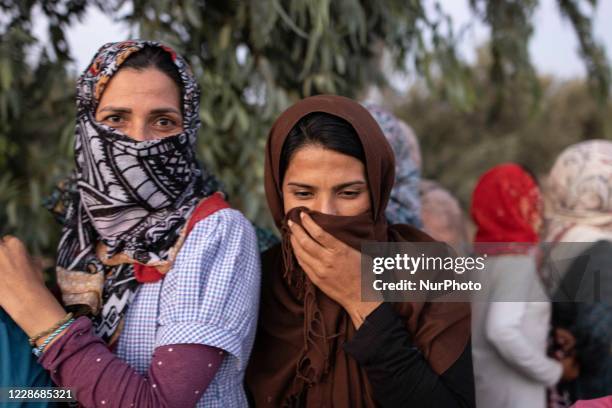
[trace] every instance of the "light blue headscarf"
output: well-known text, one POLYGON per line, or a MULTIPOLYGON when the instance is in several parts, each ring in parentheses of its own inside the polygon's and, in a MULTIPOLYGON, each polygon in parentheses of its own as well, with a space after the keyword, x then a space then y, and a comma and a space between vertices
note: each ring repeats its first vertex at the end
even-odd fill
POLYGON ((392 190, 385 214, 390 224, 408 224, 422 229, 421 210, 421 203, 419 191, 421 178, 420 165, 416 160, 420 156, 420 152, 414 150, 418 149, 413 136, 407 132, 410 128, 402 125, 400 121, 392 114, 378 106, 366 103, 365 106, 378 123, 391 146, 395 155, 396 162, 394 186, 392 190))

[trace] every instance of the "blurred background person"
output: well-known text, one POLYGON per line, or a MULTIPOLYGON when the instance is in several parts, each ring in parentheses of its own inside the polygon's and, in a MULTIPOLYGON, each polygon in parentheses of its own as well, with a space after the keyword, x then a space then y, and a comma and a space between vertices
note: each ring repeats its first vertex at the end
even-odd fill
POLYGON ((576 356, 580 366, 580 374, 576 380, 562 387, 562 391, 568 392, 571 400, 597 398, 612 394, 612 142, 603 140, 592 140, 575 144, 567 148, 558 156, 546 180, 545 198, 546 220, 545 240, 553 246, 549 257, 561 259, 576 259, 571 263, 557 262, 555 270, 545 274, 545 280, 557 301, 553 304, 553 325, 568 330, 576 337, 576 356), (595 292, 581 292, 588 288, 594 288, 595 292))
POLYGON ((469 241, 467 225, 464 213, 458 201, 452 194, 452 193, 436 182, 431 180, 422 180, 420 185, 421 207, 421 215, 423 223, 423 230, 435 239, 447 243, 459 254, 466 254, 471 252, 471 246, 469 241))
POLYGON ((387 209, 385 213, 388 220, 393 223, 407 223, 421 228, 437 241, 445 242, 451 246, 459 253, 468 253, 468 236, 464 214, 456 198, 437 182, 421 179, 422 159, 418 140, 411 127, 384 108, 371 103, 363 103, 377 121, 394 152, 396 163, 396 178, 387 209))
POLYGON ((395 179, 385 214, 391 224, 409 224, 421 229, 423 225, 421 218, 421 202, 419 190, 421 180, 420 155, 416 138, 410 128, 406 125, 402 125, 398 119, 390 112, 374 104, 365 103, 364 105, 377 122, 393 151, 395 158, 395 179))
POLYGON ((545 408, 546 404, 546 387, 557 383, 562 378, 571 378, 573 362, 569 356, 563 364, 547 356, 547 341, 550 324, 551 306, 547 299, 537 273, 535 251, 539 238, 538 234, 541 224, 541 195, 535 180, 522 168, 514 163, 497 165, 482 175, 474 189, 471 207, 471 213, 477 228, 475 240, 475 252, 487 254, 486 269, 489 290, 476 296, 472 306, 472 335, 477 407, 545 408), (535 298, 543 301, 527 301, 535 298))

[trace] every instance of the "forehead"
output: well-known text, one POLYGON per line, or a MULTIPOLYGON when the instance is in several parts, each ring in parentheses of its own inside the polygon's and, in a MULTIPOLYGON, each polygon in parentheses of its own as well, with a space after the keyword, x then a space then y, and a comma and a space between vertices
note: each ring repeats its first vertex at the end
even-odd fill
POLYGON ((340 184, 351 181, 366 181, 365 167, 361 161, 350 156, 319 146, 306 146, 296 151, 290 159, 284 179, 284 183, 293 182, 319 186, 340 184))
POLYGON ((178 105, 180 102, 180 91, 177 85, 166 74, 155 68, 147 68, 142 70, 138 70, 130 68, 125 68, 119 70, 110 80, 103 92, 100 101, 100 107, 109 103, 117 103, 117 99, 121 99, 125 103, 134 102, 145 103, 152 98, 158 101, 178 105))

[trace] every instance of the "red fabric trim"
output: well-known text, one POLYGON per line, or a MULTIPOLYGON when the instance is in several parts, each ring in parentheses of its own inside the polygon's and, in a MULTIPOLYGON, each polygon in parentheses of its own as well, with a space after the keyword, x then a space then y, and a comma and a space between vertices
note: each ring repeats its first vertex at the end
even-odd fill
POLYGON ((135 263, 133 264, 134 271, 134 275, 137 281, 141 283, 146 283, 155 282, 163 279, 164 275, 159 272, 156 267, 135 263))
POLYGON ((210 196, 199 204, 190 218, 187 224, 187 229, 186 231, 187 235, 190 234, 196 223, 218 211, 223 209, 230 208, 229 204, 225 201, 221 193, 217 192, 210 196))
MULTIPOLYGON (((230 208, 229 204, 225 201, 221 193, 216 193, 201 201, 188 221, 187 226, 186 233, 188 236, 198 222, 218 211, 226 208, 230 208)), ((159 272, 156 267, 135 263, 133 266, 136 280, 141 283, 145 283, 156 282, 164 278, 165 275, 159 272)))

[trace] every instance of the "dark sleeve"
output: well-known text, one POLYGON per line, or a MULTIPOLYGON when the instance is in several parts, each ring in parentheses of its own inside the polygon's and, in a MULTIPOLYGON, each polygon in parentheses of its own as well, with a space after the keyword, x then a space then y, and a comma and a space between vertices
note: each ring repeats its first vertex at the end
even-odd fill
POLYGON ((441 375, 435 373, 418 349, 412 344, 409 333, 389 303, 384 303, 368 316, 352 340, 344 345, 345 351, 357 360, 360 365, 364 367, 373 389, 375 399, 381 407, 402 407, 407 406, 452 408, 453 407, 475 407, 474 384, 471 351, 471 347, 469 343, 457 361, 441 375))
POLYGON ((557 299, 566 300, 553 302, 553 323, 555 327, 562 327, 570 330, 576 339, 575 352, 582 371, 585 375, 596 376, 605 364, 607 360, 600 357, 608 354, 612 343, 612 305, 605 301, 612 298, 612 243, 608 241, 597 241, 575 259, 563 278, 555 295, 557 299))

